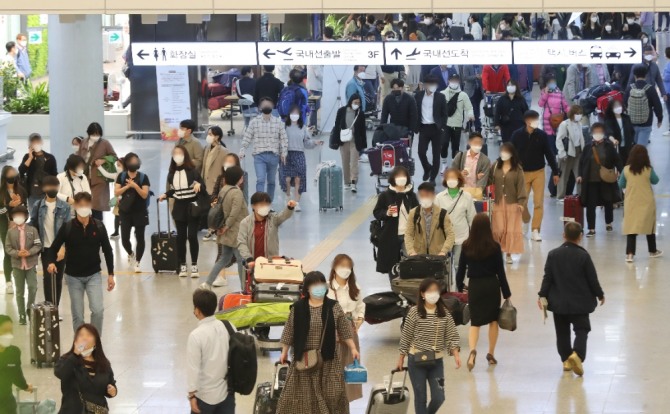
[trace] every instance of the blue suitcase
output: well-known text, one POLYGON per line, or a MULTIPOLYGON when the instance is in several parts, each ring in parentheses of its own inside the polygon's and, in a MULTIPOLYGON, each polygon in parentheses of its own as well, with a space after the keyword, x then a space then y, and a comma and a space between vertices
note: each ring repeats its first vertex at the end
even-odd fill
POLYGON ((318 184, 319 190, 319 211, 324 211, 330 209, 336 209, 343 210, 343 175, 342 168, 336 165, 332 165, 321 168, 319 172, 318 184))

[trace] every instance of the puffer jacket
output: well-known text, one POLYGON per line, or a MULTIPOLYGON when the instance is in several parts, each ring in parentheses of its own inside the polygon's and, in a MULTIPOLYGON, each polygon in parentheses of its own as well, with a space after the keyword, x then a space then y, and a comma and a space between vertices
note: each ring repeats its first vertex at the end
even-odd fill
POLYGON ((537 105, 543 110, 543 129, 547 135, 556 135, 556 131, 551 127, 550 120, 552 114, 562 113, 567 115, 570 109, 567 101, 562 92, 558 88, 552 92, 548 92, 542 91, 537 105))

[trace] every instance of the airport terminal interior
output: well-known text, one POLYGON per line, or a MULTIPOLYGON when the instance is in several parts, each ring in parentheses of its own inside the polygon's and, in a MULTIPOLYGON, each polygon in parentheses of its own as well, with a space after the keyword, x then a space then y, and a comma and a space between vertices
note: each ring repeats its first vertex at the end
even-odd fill
MULTIPOLYGON (((95 16, 103 48, 98 73, 109 82, 80 102, 74 102, 94 89, 83 73, 80 87, 69 91, 56 83, 77 84, 66 57, 56 58, 50 54, 68 54, 66 39, 77 31, 63 26, 81 24, 53 15, 0 15, 0 40, 4 44, 15 40, 17 33, 27 33, 28 48, 50 53, 48 59, 30 51, 32 89, 44 82, 53 98, 48 113, 21 113, 20 105, 10 102, 35 91, 5 95, 5 109, 14 114, 6 124, 0 110, 0 143, 6 142, 5 164, 18 168, 28 150, 28 135, 39 132, 44 138, 43 150, 55 155, 60 173, 71 151, 71 138, 84 136, 90 122, 101 122, 105 137, 119 156, 135 152, 156 196, 150 199, 145 253, 136 272, 118 238, 112 240, 116 285, 112 291, 105 290, 102 344, 113 369, 118 393, 107 400, 110 413, 190 413, 187 348, 189 334, 198 326, 191 295, 206 279, 217 258, 217 242, 203 240, 206 231, 199 231, 199 278, 153 272, 151 234, 174 226, 166 203, 155 202, 164 190, 181 119, 193 119, 198 126, 193 136, 205 147, 208 127, 219 126, 223 131, 222 143, 234 154, 241 151, 246 121, 236 105, 208 108, 208 85, 231 69, 250 66, 258 79, 262 73, 262 41, 321 40, 325 27, 336 24, 336 41, 343 37, 349 15, 250 15, 228 16, 237 28, 215 26, 215 15, 190 25, 198 27, 181 38, 168 26, 187 27, 183 15, 140 16, 118 15, 95 16), (261 55, 255 64, 246 63, 161 66, 160 48, 172 42, 199 42, 210 31, 222 42, 245 42, 261 55), (130 66, 130 79, 126 78, 128 48, 135 62, 144 58, 133 43, 156 44, 155 64, 130 66), (105 107, 90 110, 89 103, 105 107)), ((622 229, 624 204, 615 206, 611 231, 606 231, 604 208, 596 208, 596 236, 583 238, 581 243, 593 260, 606 301, 591 314, 588 350, 583 377, 562 370, 551 313, 546 321, 537 303, 548 253, 563 244, 564 204, 544 190, 541 242, 533 239, 530 229, 524 226, 523 252, 504 265, 517 315, 516 331, 500 330, 496 351, 497 365, 488 365, 485 358, 488 341, 487 328, 482 328, 477 362, 472 372, 467 369, 469 325, 459 325, 461 366, 457 369, 453 357, 444 357, 444 403, 436 413, 667 413, 670 407, 670 394, 664 390, 670 380, 668 313, 667 257, 650 257, 644 236, 638 237, 635 261, 626 262, 626 236, 622 229)), ((330 131, 340 102, 325 96, 327 89, 338 96, 340 90, 324 81, 322 103, 313 139, 323 143, 305 151, 306 182, 298 210, 279 228, 280 255, 301 260, 305 271, 321 271, 328 277, 334 257, 343 253, 352 257, 361 297, 391 291, 388 275, 377 272, 369 231, 379 190, 371 161, 361 159, 356 192, 344 189, 342 207, 321 212, 317 168, 325 160, 342 166, 340 151, 329 148, 330 131)), ((592 27, 590 13, 518 13, 477 15, 480 30, 495 20, 504 24, 482 42, 509 44, 510 57, 520 42, 586 42, 585 32, 592 27), (537 34, 539 18, 548 24, 537 34), (518 29, 522 20, 525 28, 519 38, 518 29)), ((362 397, 350 402, 349 413, 397 413, 393 411, 368 411, 373 390, 388 380, 398 360, 402 318, 375 324, 364 323, 359 331, 360 363, 368 369, 362 397)), ((595 13, 599 30, 616 25, 621 34, 610 41, 631 42, 638 66, 649 45, 655 44, 653 63, 670 86, 666 47, 670 46, 669 13, 595 13), (624 31, 639 29, 648 38, 626 36, 624 31)), ((31 322, 21 326, 15 294, 6 294, 5 278, 0 278, 0 312, 13 319, 13 345, 21 349, 21 368, 34 393, 18 392, 19 402, 52 399, 60 410, 63 384, 54 374, 53 367, 31 365, 31 322)), ((660 180, 653 188, 658 251, 670 251, 665 230, 670 209, 670 132, 668 102, 660 97, 662 121, 657 125, 656 115, 647 147, 652 167, 660 180)), ((419 30, 434 19, 440 23, 435 41, 459 41, 474 25, 468 13, 391 14, 391 30, 402 44, 407 21, 419 22, 419 30), (450 39, 450 32, 459 33, 460 39, 450 39)), ((59 309, 61 355, 70 349, 74 338, 70 295, 65 285, 59 309)), ((538 61, 529 75, 532 90, 524 90, 533 110, 544 113, 538 102, 545 86, 538 61)), ((257 384, 271 380, 280 351, 259 352, 257 384)), ((229 285, 211 288, 217 297, 242 290, 235 264, 224 271, 229 285)), ((235 409, 227 412, 275 414, 256 410, 255 390, 249 395, 235 394, 235 409)), ((250 194, 255 192, 257 176, 250 146, 241 162, 250 194)), ((415 190, 423 181, 424 170, 419 159, 419 134, 414 134, 410 152, 417 166, 411 180, 415 190)), ((500 154, 500 136, 492 126, 483 133, 489 158, 495 162, 500 154)), ((615 62, 603 59, 599 70, 610 82, 628 85, 615 62)), ((281 190, 278 182, 272 209, 282 211, 290 200, 281 190)), ((367 144, 370 148, 380 113, 368 114, 367 144)), ((42 262, 37 264, 37 304, 44 301, 42 262)), ((389 65, 389 39, 380 33, 377 43, 386 43, 386 55, 370 65, 389 65)), ((114 230, 114 214, 106 210, 103 221, 108 233, 114 230)), ((382 108, 383 87, 377 83, 373 105, 382 108)), ((415 413, 413 387, 407 377, 410 403, 405 413, 415 413)), ((468 149, 468 129, 460 135, 460 151, 468 149)), ((581 57, 580 65, 590 65, 595 73, 594 56, 581 57)), ((280 338, 284 326, 272 326, 269 337, 280 338)), ((355 72, 355 63, 347 60, 347 84, 355 72)), ((436 192, 445 191, 441 176, 436 177, 436 192)), ((599 121, 596 110, 581 123, 599 121)), ((275 65, 275 75, 281 78, 281 69, 292 65, 275 65)), ((309 64, 299 64, 298 71, 309 73, 309 64)), ((81 25, 90 34, 88 15, 81 25)), ((82 72, 97 67, 85 62, 82 72)), ((85 46, 87 41, 76 39, 76 47, 85 46)), ((148 60, 154 60, 154 50, 148 49, 148 60)), ((462 71, 466 64, 460 62, 453 67, 462 71)), ((314 414, 340 414, 346 411, 332 411, 314 414)), ((402 381, 402 374, 395 374, 393 382, 402 381)), ((489 126, 482 106, 480 117, 489 126)), ((86 60, 78 51, 75 62, 86 60)), ((502 63, 478 61, 482 66, 502 63)), ((482 95, 476 105, 487 105, 482 95)), ((576 62, 555 62, 566 67, 576 62)), ((360 26, 347 35, 360 34, 360 26)), ((107 270, 101 253, 103 276, 107 270)), ((369 32, 376 31, 374 18, 369 32)), ((100 46, 91 56, 100 56, 100 46)))

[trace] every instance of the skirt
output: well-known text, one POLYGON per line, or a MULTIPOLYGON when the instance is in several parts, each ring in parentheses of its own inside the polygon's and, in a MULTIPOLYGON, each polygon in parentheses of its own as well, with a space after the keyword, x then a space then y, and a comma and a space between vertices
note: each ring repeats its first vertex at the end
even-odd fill
POLYGON ((288 153, 285 164, 280 164, 279 173, 280 185, 283 192, 287 193, 289 189, 287 188, 286 177, 291 177, 290 185, 294 187, 294 178, 296 177, 300 178, 299 194, 306 192, 306 160, 304 152, 300 151, 288 151, 288 153))
POLYGON ((484 278, 475 278, 469 279, 468 290, 468 301, 471 318, 471 326, 483 326, 498 320, 501 303, 501 295, 500 284, 497 277, 486 277, 484 278))
MULTIPOLYGON (((354 361, 352 357, 351 353, 346 343, 342 342, 338 342, 338 351, 340 354, 340 359, 342 363, 342 372, 346 366, 352 364, 354 361)), ((363 398, 362 388, 362 384, 345 384, 347 398, 349 402, 359 399, 363 398)), ((358 349, 360 353, 359 337, 354 325, 352 322, 352 327, 353 339, 356 345, 357 351, 358 349)))
POLYGON ((503 197, 501 201, 496 203, 495 208, 493 208, 492 229, 494 238, 501 246, 502 252, 510 254, 520 254, 524 252, 524 239, 522 231, 523 222, 522 218, 522 214, 518 204, 507 204, 503 197))

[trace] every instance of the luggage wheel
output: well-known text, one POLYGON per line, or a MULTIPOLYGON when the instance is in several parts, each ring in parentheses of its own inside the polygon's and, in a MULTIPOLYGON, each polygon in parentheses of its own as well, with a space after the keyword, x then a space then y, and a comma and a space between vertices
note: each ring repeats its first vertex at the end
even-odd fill
POLYGON ((221 115, 221 119, 224 120, 230 119, 230 118, 232 115, 230 111, 222 111, 221 115))
POLYGON ((235 131, 236 130, 232 129, 228 131, 227 130, 227 135, 230 136, 231 136, 235 135, 235 131))

